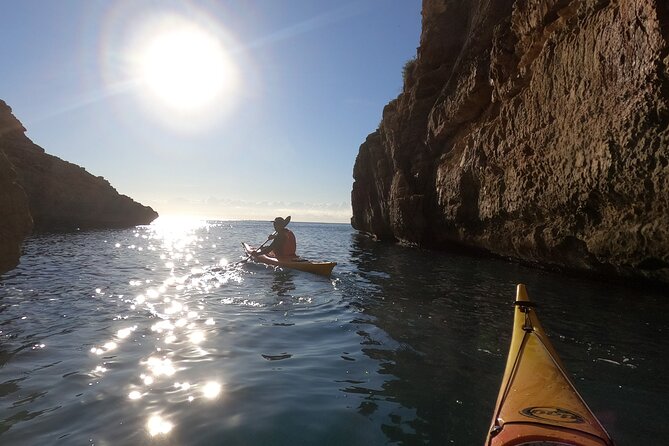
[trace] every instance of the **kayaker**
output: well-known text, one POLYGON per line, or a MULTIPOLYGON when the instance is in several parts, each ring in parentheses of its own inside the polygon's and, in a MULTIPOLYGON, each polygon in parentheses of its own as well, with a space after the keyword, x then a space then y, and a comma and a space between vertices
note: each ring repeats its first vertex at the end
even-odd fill
POLYGON ((256 253, 260 254, 266 254, 278 258, 292 258, 296 257, 296 239, 294 233, 290 230, 286 228, 291 219, 291 215, 285 218, 280 217, 276 217, 273 222, 275 233, 269 236, 267 240, 273 240, 270 245, 259 249, 256 253))

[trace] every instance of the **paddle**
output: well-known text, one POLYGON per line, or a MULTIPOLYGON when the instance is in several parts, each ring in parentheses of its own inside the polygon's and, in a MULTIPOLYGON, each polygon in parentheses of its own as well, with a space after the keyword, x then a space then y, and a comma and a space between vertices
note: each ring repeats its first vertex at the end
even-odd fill
POLYGON ((255 253, 259 252, 261 248, 262 248, 270 241, 272 236, 274 236, 278 234, 277 231, 274 231, 267 239, 266 241, 253 251, 255 253))
MULTIPOLYGON (((266 241, 253 251, 253 253, 257 253, 262 248, 270 241, 273 235, 277 235, 277 231, 275 231, 268 237, 266 241)), ((244 263, 251 259, 251 254, 248 254, 246 258, 232 265, 236 265, 244 263)))

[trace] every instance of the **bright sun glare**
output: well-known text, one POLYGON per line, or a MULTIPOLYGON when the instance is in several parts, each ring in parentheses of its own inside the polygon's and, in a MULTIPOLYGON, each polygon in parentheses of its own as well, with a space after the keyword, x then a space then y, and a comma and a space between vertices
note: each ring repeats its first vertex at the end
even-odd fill
POLYGON ((230 94, 235 82, 234 69, 220 41, 216 36, 205 29, 189 23, 185 23, 167 27, 153 31, 145 37, 137 55, 137 75, 153 96, 171 108, 182 111, 198 111, 214 102, 225 94, 230 94))

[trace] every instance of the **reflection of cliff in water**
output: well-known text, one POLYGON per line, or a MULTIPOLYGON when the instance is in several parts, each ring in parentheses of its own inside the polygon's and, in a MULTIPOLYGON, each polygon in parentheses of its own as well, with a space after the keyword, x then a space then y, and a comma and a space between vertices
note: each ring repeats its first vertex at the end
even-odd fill
POLYGON ((381 364, 377 373, 386 376, 380 389, 368 389, 361 383, 352 383, 344 392, 367 396, 357 409, 365 417, 374 417, 383 401, 398 403, 402 409, 392 411, 383 425, 384 432, 391 441, 403 444, 424 444, 438 439, 437 444, 447 444, 458 431, 467 438, 484 437, 503 368, 503 356, 507 347, 508 331, 499 333, 492 322, 504 302, 511 299, 512 284, 489 290, 482 284, 495 282, 477 265, 480 259, 459 257, 375 242, 366 237, 357 235, 352 245, 351 258, 370 290, 361 300, 360 312, 366 316, 355 322, 371 324, 386 332, 396 343, 392 348, 375 338, 365 330, 359 330, 363 353, 381 364), (472 424, 472 418, 480 422, 472 424))

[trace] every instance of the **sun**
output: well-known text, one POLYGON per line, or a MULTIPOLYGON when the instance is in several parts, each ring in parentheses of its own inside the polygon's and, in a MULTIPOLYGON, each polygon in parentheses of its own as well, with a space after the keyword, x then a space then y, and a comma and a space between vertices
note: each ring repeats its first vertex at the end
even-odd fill
POLYGON ((176 26, 167 26, 146 36, 136 55, 136 74, 143 87, 151 96, 170 108, 184 112, 199 111, 215 102, 224 94, 231 94, 235 83, 234 68, 221 42, 215 35, 194 24, 181 23, 176 26))

